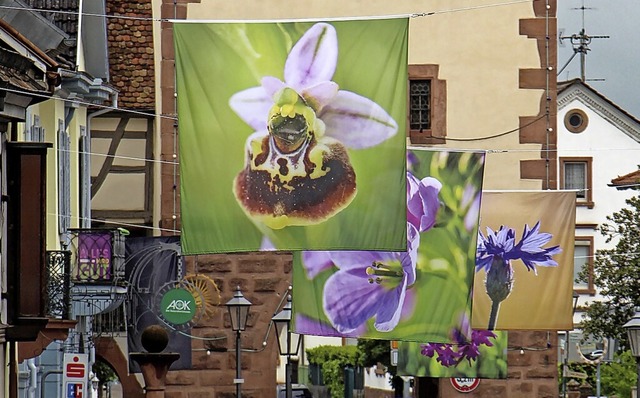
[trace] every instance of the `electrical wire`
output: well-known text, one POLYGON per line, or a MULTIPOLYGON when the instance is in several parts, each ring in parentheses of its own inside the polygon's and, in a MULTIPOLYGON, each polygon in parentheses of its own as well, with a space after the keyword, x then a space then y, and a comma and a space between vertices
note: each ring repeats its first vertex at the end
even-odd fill
MULTIPOLYGON (((482 5, 464 7, 437 11, 423 12, 419 12, 407 14, 408 17, 414 18, 438 15, 491 8, 531 2, 531 0, 515 0, 505 2, 482 5)), ((90 13, 82 12, 82 17, 88 17, 111 18, 138 21, 169 22, 172 20, 165 18, 141 17, 117 14, 110 14, 90 13)), ((44 13, 48 13, 68 15, 78 15, 80 12, 51 9, 52 8, 38 8, 22 6, 16 6, 0 5, 0 9, 19 11, 28 11, 44 13)), ((320 21, 322 18, 318 18, 320 21)))
POLYGON ((543 115, 524 125, 517 128, 500 133, 493 135, 481 137, 466 138, 462 138, 444 137, 445 141, 466 142, 479 141, 483 140, 487 140, 504 136, 512 133, 517 132, 522 129, 533 124, 538 121, 546 117, 546 115, 543 115))
MULTIPOLYGON (((35 93, 24 90, 16 90, 2 87, 4 91, 69 102, 98 108, 114 110, 148 117, 152 116, 177 121, 178 117, 167 115, 112 107, 79 100, 55 97, 48 95, 35 93)), ((444 10, 409 14, 410 18, 415 18, 483 9, 530 2, 530 0, 518 0, 512 1, 444 10)), ((464 138, 446 137, 446 141, 459 142, 473 142, 494 139, 514 133, 542 119, 550 117, 548 107, 545 114, 522 126, 503 132, 482 137, 464 138)), ((116 15, 89 13, 82 13, 83 16, 94 17, 115 18, 139 21, 167 22, 169 19, 140 17, 124 15, 116 15)), ((482 148, 477 150, 489 153, 538 152, 546 153, 553 152, 558 152, 558 149, 524 149, 520 148, 514 149, 505 148, 495 149, 482 148)), ((1 5, 0 9, 18 10, 39 12, 77 15, 78 12, 49 9, 1 5)), ((89 151, 89 155, 109 157, 120 159, 136 160, 177 166, 179 162, 103 154, 89 151)), ((629 150, 636 151, 640 149, 628 148, 598 148, 591 151, 610 151, 629 150)), ((171 229, 148 227, 151 229, 172 232, 180 232, 176 229, 171 229)), ((146 228, 137 224, 115 223, 116 224, 146 228)), ((72 153, 88 153, 86 152, 74 151, 68 150, 72 153)), ((105 220, 91 220, 98 221, 109 223, 105 220)), ((571 150, 563 150, 562 152, 573 151, 571 150)))

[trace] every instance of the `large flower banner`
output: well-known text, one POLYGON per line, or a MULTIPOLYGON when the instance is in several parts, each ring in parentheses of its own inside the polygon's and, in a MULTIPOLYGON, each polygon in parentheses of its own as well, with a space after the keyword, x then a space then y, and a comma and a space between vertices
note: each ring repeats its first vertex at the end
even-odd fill
POLYGON ((407 206, 407 250, 398 252, 374 251, 307 251, 294 254, 293 285, 294 326, 297 333, 314 335, 356 337, 411 341, 451 342, 450 330, 460 326, 460 314, 470 313, 471 287, 474 275, 476 241, 484 163, 484 153, 434 151, 414 149, 408 152, 408 164, 406 196, 407 206))
POLYGON ((472 327, 493 330, 572 330, 573 265, 575 222, 575 192, 567 191, 493 192, 484 192, 481 213, 481 224, 478 240, 473 298, 472 327))
POLYGON ((406 250, 405 157, 408 18, 383 19, 318 22, 174 22, 179 130, 182 246, 185 254, 252 251, 262 249, 262 241, 268 241, 278 250, 406 250))
POLYGON ((434 377, 438 378, 449 377, 479 378, 502 379, 507 378, 507 332, 480 330, 471 330, 468 314, 463 314, 461 325, 451 330, 451 343, 431 343, 399 342, 397 369, 398 375, 422 377, 434 377))

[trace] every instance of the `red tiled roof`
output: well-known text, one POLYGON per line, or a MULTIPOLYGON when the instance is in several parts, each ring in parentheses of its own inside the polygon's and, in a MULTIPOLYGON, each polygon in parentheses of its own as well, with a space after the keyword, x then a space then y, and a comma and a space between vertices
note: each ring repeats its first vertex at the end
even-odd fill
POLYGON ((152 0, 141 0, 137 1, 125 0, 108 0, 106 13, 111 16, 107 21, 110 73, 110 82, 119 92, 119 106, 123 108, 143 110, 155 108, 154 59, 152 13, 152 0), (120 15, 127 18, 112 17, 115 15, 120 15))
POLYGON ((616 178, 611 180, 610 186, 616 187, 618 189, 628 189, 636 187, 640 188, 640 169, 635 171, 627 174, 616 178))

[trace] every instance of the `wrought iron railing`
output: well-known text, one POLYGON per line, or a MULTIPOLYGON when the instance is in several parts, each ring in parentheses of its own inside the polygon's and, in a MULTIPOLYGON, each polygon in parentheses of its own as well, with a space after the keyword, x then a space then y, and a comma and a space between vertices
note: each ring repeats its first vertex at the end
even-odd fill
POLYGON ((94 317, 93 332, 96 335, 108 335, 113 336, 127 331, 125 311, 124 303, 112 311, 98 314, 94 317))
POLYGON ((49 317, 61 319, 70 319, 71 305, 71 281, 70 277, 71 269, 71 251, 47 251, 47 268, 44 273, 45 279, 44 287, 45 309, 45 315, 49 317))

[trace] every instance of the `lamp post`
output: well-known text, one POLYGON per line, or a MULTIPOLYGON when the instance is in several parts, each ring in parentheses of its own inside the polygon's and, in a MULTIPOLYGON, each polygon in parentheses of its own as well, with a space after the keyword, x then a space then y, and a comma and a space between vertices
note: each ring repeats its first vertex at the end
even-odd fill
POLYGON ((285 376, 286 398, 292 398, 291 379, 291 370, 290 357, 298 352, 301 339, 299 334, 291 332, 291 320, 292 316, 291 295, 288 295, 287 302, 281 311, 272 317, 272 320, 275 326, 278 339, 278 343, 279 355, 288 357, 285 367, 285 376))
POLYGON ((241 345, 240 338, 241 332, 245 330, 248 317, 249 309, 252 304, 242 294, 238 286, 232 299, 227 302, 226 304, 230 317, 232 330, 236 332, 236 378, 233 380, 236 385, 236 397, 241 398, 241 385, 244 381, 241 377, 241 362, 240 357, 241 345))
MULTIPOLYGON (((564 355, 563 363, 562 386, 562 396, 565 398, 567 397, 567 378, 569 358, 569 348, 570 332, 568 329, 565 333, 564 355)), ((575 329, 573 325, 573 317, 576 311, 578 302, 580 295, 574 290, 572 294, 573 301, 572 316, 572 330, 575 329)))
POLYGON ((632 354, 636 359, 637 367, 637 374, 638 376, 636 388, 636 396, 640 396, 640 307, 637 307, 634 316, 622 327, 626 330, 628 337, 629 343, 632 354))

